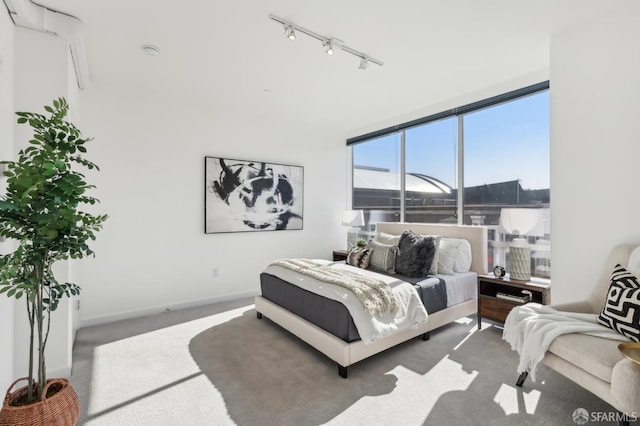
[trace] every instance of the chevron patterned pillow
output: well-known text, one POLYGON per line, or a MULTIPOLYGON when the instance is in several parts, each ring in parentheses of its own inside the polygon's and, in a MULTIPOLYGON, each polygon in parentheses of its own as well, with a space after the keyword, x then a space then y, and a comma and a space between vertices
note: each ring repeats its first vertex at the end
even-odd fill
POLYGON ((607 295, 607 299, 602 311, 598 317, 599 322, 636 342, 640 342, 640 285, 638 278, 621 265, 617 263, 612 273, 610 285, 607 295))
POLYGON ((363 247, 356 247, 351 249, 347 256, 346 263, 359 268, 366 269, 369 265, 370 260, 372 252, 370 249, 363 247))

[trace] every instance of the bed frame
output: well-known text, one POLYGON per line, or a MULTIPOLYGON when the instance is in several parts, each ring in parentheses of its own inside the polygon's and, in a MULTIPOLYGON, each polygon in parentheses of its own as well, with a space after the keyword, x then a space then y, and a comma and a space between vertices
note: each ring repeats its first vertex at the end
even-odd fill
MULTIPOLYGON (((378 339, 372 343, 366 345, 360 340, 348 343, 300 317, 260 296, 255 297, 255 307, 259 320, 263 315, 284 328, 315 348, 337 363, 339 375, 346 379, 348 366, 401 343, 421 335, 427 341, 430 331, 463 317, 475 314, 477 310, 477 301, 473 299, 447 308, 429 315, 428 321, 415 328, 410 329, 378 339)), ((377 231, 397 235, 408 229, 420 234, 433 235, 466 239, 471 243, 472 257, 471 270, 479 274, 487 274, 487 228, 482 226, 425 224, 421 223, 395 223, 383 222, 377 224, 377 231)))

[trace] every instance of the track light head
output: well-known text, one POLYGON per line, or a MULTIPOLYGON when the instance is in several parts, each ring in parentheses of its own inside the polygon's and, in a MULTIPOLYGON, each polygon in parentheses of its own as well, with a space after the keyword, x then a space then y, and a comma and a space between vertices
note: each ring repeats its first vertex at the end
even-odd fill
POLYGON ((367 58, 363 57, 362 57, 360 61, 359 68, 360 69, 364 70, 369 66, 369 62, 367 58))
POLYGON ((323 39, 322 44, 326 53, 329 55, 333 55, 336 51, 336 50, 344 48, 343 47, 343 41, 339 39, 335 38, 329 38, 327 39, 323 39))
POLYGON ((323 46, 326 54, 331 55, 334 53, 334 47, 332 41, 333 40, 327 40, 323 42, 323 46))
POLYGON ((288 39, 293 41, 294 40, 296 39, 295 29, 293 26, 289 25, 285 25, 285 33, 288 39))

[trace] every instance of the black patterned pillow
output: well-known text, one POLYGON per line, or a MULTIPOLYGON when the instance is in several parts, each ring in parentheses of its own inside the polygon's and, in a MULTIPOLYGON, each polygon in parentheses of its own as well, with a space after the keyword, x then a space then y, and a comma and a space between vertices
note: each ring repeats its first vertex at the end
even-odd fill
POLYGON ((607 295, 606 303, 598 317, 599 322, 636 342, 640 342, 640 285, 638 278, 621 265, 617 263, 612 273, 610 285, 607 295))
POLYGON ((410 277, 426 277, 428 274, 434 259, 436 246, 434 237, 415 234, 414 232, 408 230, 403 232, 399 241, 395 267, 396 273, 410 277))
POLYGON ((371 255, 371 250, 365 247, 355 247, 348 253, 346 261, 347 264, 360 268, 365 269, 369 266, 371 255))

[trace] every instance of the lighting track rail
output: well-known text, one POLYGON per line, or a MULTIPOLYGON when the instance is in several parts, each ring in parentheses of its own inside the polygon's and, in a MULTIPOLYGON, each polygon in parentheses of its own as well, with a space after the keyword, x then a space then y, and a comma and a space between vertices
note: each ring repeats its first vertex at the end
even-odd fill
POLYGON ((366 69, 371 62, 379 66, 383 66, 383 62, 368 55, 345 45, 343 41, 339 39, 331 37, 327 37, 305 28, 285 19, 269 14, 269 18, 283 25, 287 38, 291 40, 296 40, 296 33, 302 33, 318 40, 322 43, 322 47, 328 55, 331 55, 338 49, 360 58, 359 69, 366 69))

